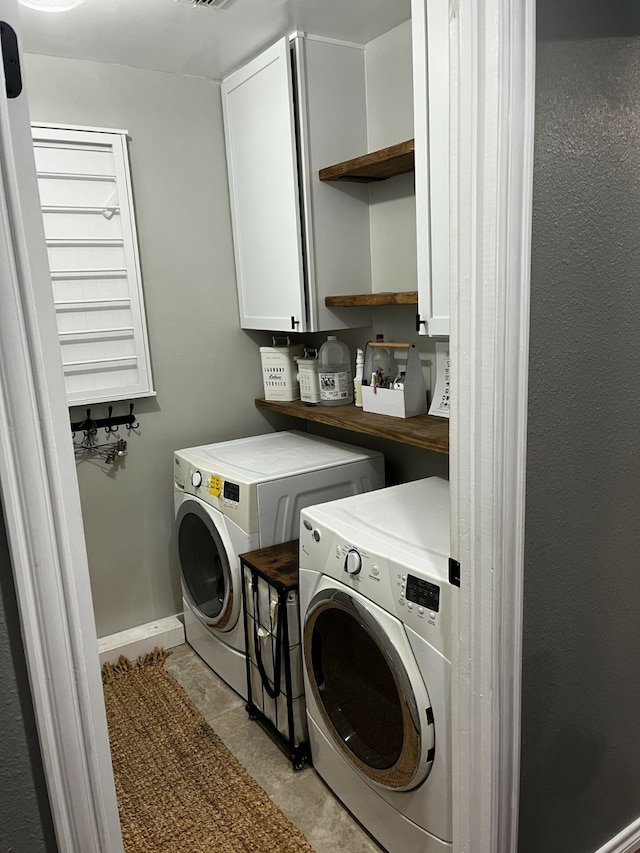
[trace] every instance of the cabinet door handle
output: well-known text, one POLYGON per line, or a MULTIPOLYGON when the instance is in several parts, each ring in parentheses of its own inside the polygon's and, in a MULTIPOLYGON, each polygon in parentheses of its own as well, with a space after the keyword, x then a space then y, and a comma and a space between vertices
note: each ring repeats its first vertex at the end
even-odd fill
POLYGON ((291 315, 291 329, 296 332, 296 327, 300 325, 300 321, 296 320, 294 315, 291 315))
POLYGON ((426 320, 422 319, 419 313, 416 313, 416 332, 420 332, 422 326, 426 327, 426 320))

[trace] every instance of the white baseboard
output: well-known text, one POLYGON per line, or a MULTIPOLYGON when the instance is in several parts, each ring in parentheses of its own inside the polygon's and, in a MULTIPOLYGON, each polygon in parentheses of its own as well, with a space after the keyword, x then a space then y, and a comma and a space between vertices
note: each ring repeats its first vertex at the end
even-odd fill
POLYGON ((103 637, 98 639, 98 647, 101 667, 106 662, 115 663, 121 655, 133 660, 143 654, 153 651, 155 647, 172 648, 185 642, 184 624, 181 620, 182 614, 178 614, 135 627, 125 631, 103 637))
POLYGON ((600 848, 594 853, 636 853, 640 848, 640 818, 638 818, 600 848))

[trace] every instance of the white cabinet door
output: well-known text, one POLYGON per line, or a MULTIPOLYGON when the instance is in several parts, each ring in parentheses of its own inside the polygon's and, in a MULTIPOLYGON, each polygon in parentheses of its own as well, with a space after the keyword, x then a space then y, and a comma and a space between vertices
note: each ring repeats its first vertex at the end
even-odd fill
POLYGON ((295 129, 289 40, 284 38, 246 66, 223 81, 222 93, 240 318, 241 328, 280 331, 306 331, 304 271, 303 266, 295 129))
POLYGON ((319 169, 357 157, 367 152, 366 86, 364 52, 361 46, 333 41, 307 35, 293 38, 299 117, 298 149, 302 187, 305 254, 308 288, 309 331, 325 331, 371 325, 371 310, 366 308, 335 309, 325 306, 325 297, 334 295, 371 293, 371 262, 368 185, 325 183, 319 180, 319 169))
POLYGON ((449 162, 450 158, 449 135, 449 0, 412 0, 412 31, 414 78, 415 161, 418 297, 419 332, 433 336, 449 336, 449 162))

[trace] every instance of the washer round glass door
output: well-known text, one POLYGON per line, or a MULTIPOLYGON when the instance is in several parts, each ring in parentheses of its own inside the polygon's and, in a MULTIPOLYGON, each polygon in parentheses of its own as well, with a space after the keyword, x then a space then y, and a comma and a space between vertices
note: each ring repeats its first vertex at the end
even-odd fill
POLYGON ((424 711, 420 712, 405 664, 380 623, 356 597, 336 589, 329 589, 318 593, 309 605, 304 628, 304 648, 306 669, 312 691, 330 735, 345 756, 361 773, 386 788, 394 790, 409 790, 421 783, 430 771, 433 759, 434 733, 427 709, 430 704, 427 695, 424 711))
POLYGON ((223 630, 234 626, 229 624, 234 608, 234 594, 229 556, 213 517, 217 510, 209 510, 195 499, 186 499, 179 509, 176 517, 179 558, 184 586, 191 604, 199 618, 207 625, 223 630))

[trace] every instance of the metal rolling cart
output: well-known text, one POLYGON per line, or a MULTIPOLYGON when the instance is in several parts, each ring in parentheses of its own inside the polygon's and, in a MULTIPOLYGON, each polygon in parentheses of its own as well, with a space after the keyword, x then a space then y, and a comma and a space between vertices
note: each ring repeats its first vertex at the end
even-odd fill
POLYGON ((240 554, 243 590, 243 614, 246 644, 247 688, 248 701, 246 708, 250 718, 259 721, 287 753, 294 769, 298 770, 311 761, 304 697, 298 597, 298 540, 240 554))

